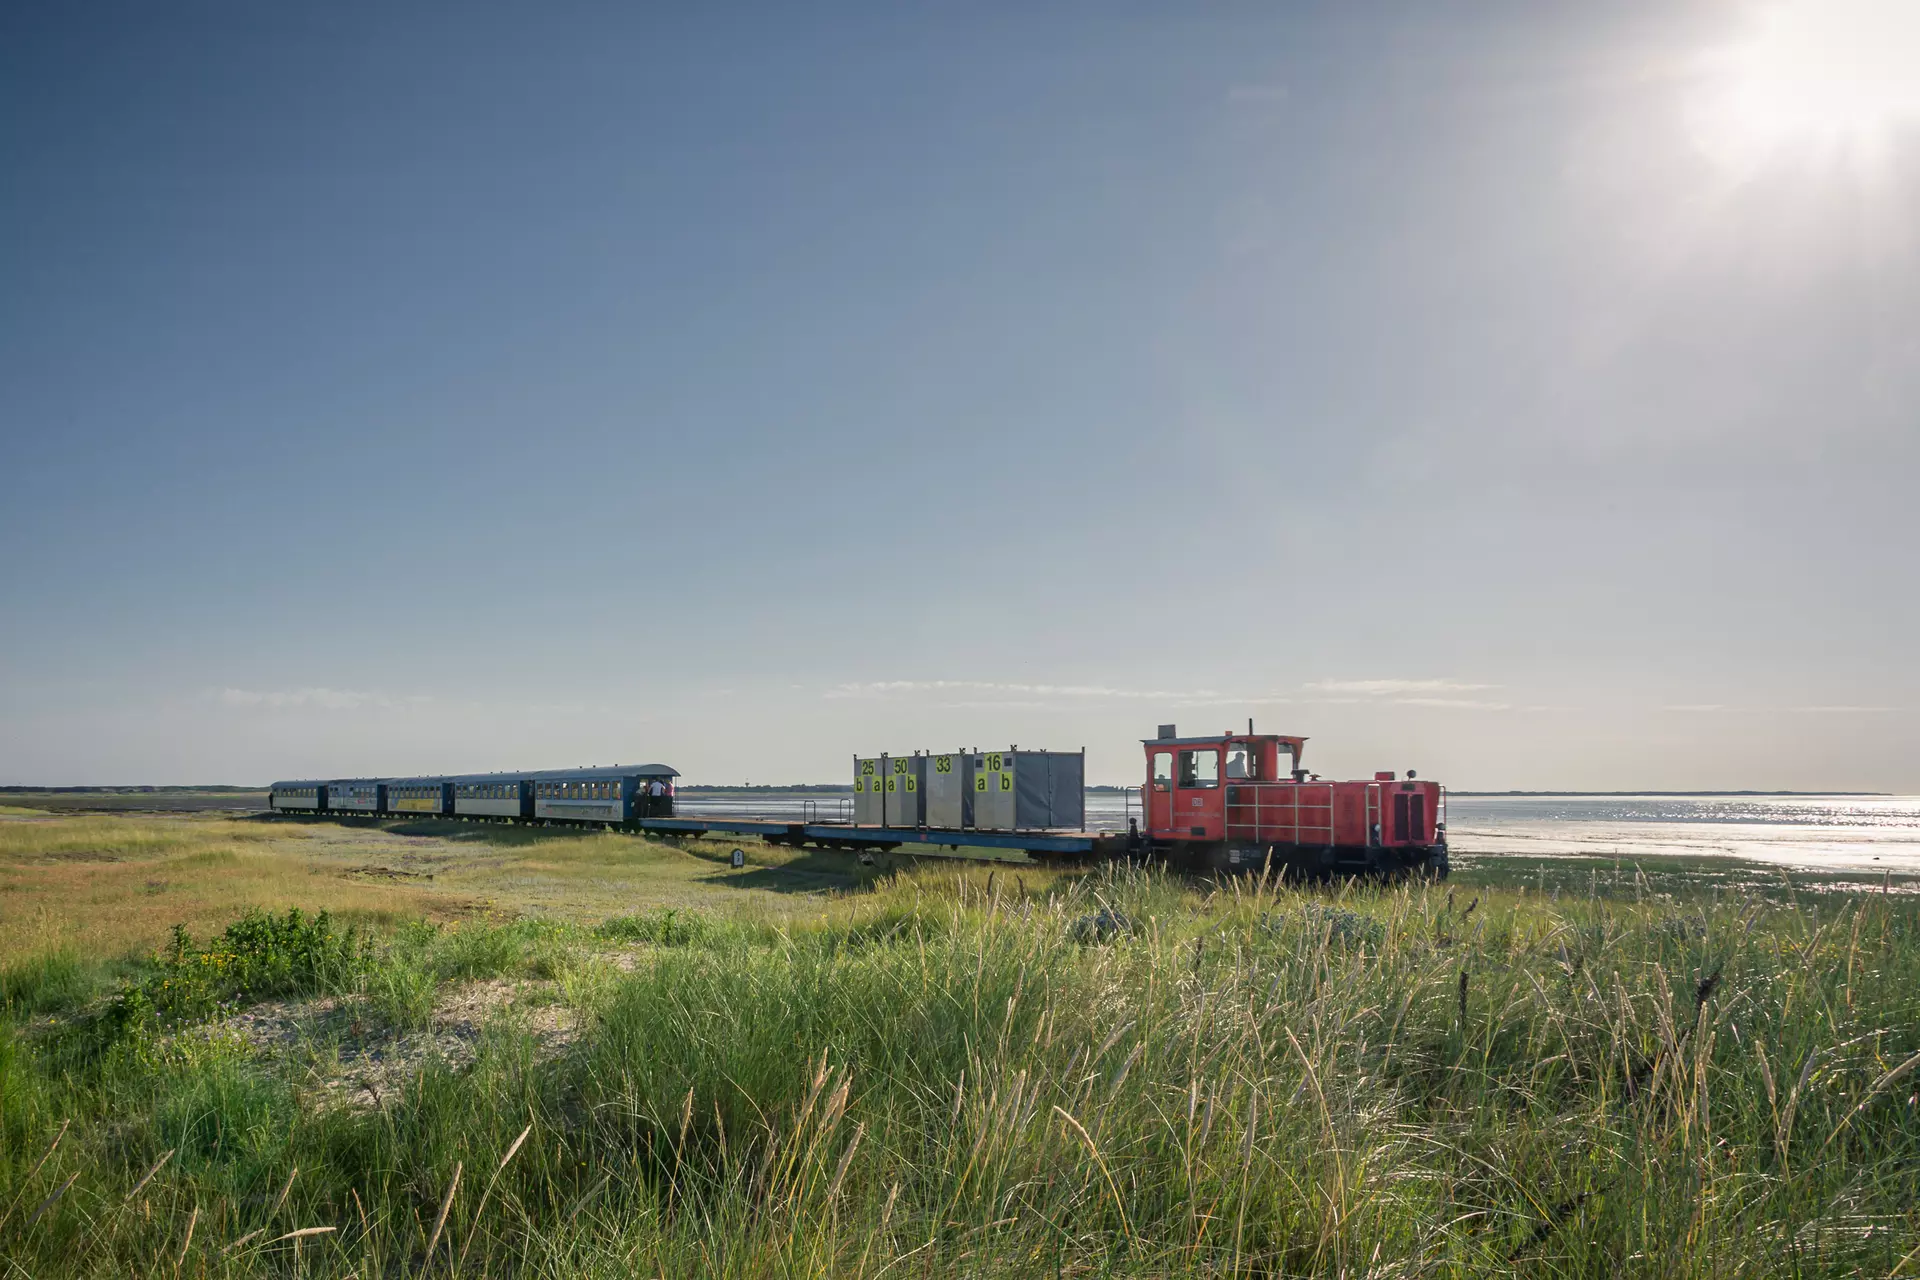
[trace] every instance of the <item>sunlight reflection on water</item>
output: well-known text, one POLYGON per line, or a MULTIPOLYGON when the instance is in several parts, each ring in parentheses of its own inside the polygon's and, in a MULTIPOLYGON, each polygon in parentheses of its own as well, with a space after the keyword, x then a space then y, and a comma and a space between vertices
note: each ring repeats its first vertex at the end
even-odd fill
POLYGON ((1527 797, 1461 796, 1449 800, 1450 844, 1464 854, 1516 854, 1631 859, 1649 856, 1730 857, 1788 868, 1822 870, 1920 872, 1920 797, 1862 796, 1533 796, 1527 797))

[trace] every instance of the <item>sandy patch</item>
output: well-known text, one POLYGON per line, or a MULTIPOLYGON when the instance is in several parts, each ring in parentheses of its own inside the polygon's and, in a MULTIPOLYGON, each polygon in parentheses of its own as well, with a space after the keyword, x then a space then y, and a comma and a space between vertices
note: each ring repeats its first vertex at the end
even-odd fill
POLYGON ((475 1062, 482 1033, 488 1024, 505 1016, 535 1037, 536 1055, 544 1061, 560 1055, 578 1036, 576 1012, 551 1000, 556 983, 493 979, 463 984, 442 991, 424 1028, 400 1029, 375 1018, 363 997, 326 997, 301 1001, 266 1001, 208 1027, 209 1032, 237 1035, 257 1052, 270 1057, 310 1060, 308 1087, 323 1105, 368 1109, 385 1105, 432 1063, 460 1070, 475 1062))

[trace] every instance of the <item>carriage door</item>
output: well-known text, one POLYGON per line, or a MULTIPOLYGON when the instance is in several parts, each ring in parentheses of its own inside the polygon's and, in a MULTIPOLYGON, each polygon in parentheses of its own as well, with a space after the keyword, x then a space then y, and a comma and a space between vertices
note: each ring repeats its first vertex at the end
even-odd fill
POLYGON ((1172 827, 1172 813, 1174 754, 1171 749, 1149 751, 1149 772, 1144 809, 1146 831, 1151 834, 1164 834, 1172 827))

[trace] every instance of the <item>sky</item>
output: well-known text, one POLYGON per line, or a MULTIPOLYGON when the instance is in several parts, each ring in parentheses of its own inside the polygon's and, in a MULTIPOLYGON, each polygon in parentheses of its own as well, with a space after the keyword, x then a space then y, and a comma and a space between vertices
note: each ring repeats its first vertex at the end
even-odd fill
POLYGON ((1908 0, 1368 3, 643 5, 80 1, 0 10, 0 784, 218 783, 666 761, 693 783, 844 781, 854 754, 1001 745, 1086 750, 1092 781, 1136 782, 1155 725, 1309 734, 1306 762, 1331 777, 1412 768, 1457 788, 1920 790, 1920 5, 1908 0))

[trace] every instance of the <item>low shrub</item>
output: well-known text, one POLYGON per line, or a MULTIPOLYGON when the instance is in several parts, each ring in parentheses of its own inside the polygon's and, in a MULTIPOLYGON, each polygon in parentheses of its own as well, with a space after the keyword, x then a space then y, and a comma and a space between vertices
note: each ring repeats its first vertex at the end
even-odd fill
POLYGON ((168 948, 152 957, 152 972, 125 987, 115 1001, 116 1021, 122 1025, 148 1018, 171 1022, 209 1016, 225 1005, 244 999, 339 989, 370 964, 371 950, 367 939, 352 927, 337 932, 327 911, 309 917, 295 907, 282 916, 252 910, 205 945, 198 945, 184 926, 176 925, 168 948))

